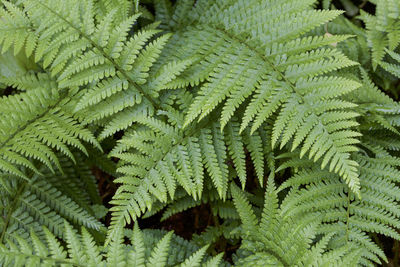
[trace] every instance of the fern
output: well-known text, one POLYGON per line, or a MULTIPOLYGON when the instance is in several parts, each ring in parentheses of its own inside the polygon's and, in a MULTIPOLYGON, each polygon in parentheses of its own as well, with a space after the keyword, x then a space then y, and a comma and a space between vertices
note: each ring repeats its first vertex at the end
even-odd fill
POLYGON ((18 266, 22 265, 35 266, 57 266, 61 265, 80 266, 94 266, 98 265, 111 266, 174 266, 180 264, 180 266, 199 266, 203 263, 207 266, 218 266, 221 261, 221 254, 213 258, 205 259, 205 247, 201 248, 192 255, 182 259, 176 258, 167 258, 168 254, 169 246, 172 242, 173 236, 171 231, 158 241, 152 235, 142 233, 136 225, 131 237, 132 245, 127 245, 123 243, 124 234, 121 228, 113 239, 107 250, 103 252, 102 248, 95 244, 94 239, 85 228, 82 228, 81 234, 78 234, 69 224, 65 223, 66 246, 64 248, 51 232, 46 228, 43 230, 46 236, 46 243, 42 242, 34 232, 31 232, 30 237, 32 241, 32 245, 20 237, 16 237, 17 242, 8 242, 9 248, 3 245, 0 246, 0 262, 8 266, 18 266), (107 260, 103 260, 103 256, 107 256, 107 260))
MULTIPOLYGON (((29 181, 24 180, 15 176, 11 176, 4 173, 0 175, 2 198, 0 209, 2 216, 0 223, 1 235, 0 240, 10 239, 16 234, 22 238, 27 238, 31 229, 35 230, 39 237, 44 238, 41 226, 46 226, 50 231, 60 237, 64 237, 64 220, 68 220, 72 224, 80 226, 83 225, 89 229, 100 230, 104 230, 104 226, 95 218, 91 205, 97 201, 98 195, 95 182, 88 171, 84 160, 80 166, 71 166, 66 157, 61 157, 61 166, 68 169, 68 173, 63 174, 58 171, 55 173, 51 173, 44 164, 39 170, 44 174, 40 175, 32 173, 29 181), (86 193, 82 193, 82 188, 86 188, 86 193)), ((76 155, 80 159, 83 157, 76 155)))
MULTIPOLYGON (((177 186, 181 186, 195 201, 202 197, 204 178, 210 177, 213 185, 217 190, 220 199, 226 199, 227 186, 230 179, 228 167, 225 163, 228 159, 228 155, 232 156, 233 163, 238 172, 244 174, 240 176, 243 188, 246 180, 245 173, 245 167, 244 148, 250 151, 260 183, 263 184, 264 170, 263 161, 269 151, 266 138, 261 132, 251 135, 247 133, 241 137, 239 133, 239 127, 237 123, 229 123, 222 133, 218 123, 201 124, 183 128, 183 115, 171 105, 165 105, 165 111, 159 113, 164 116, 155 117, 139 116, 129 119, 136 122, 135 126, 130 128, 109 155, 121 159, 117 171, 124 174, 115 181, 121 184, 112 202, 115 206, 111 209, 114 215, 112 224, 118 224, 122 219, 130 223, 130 218, 135 219, 147 210, 151 210, 155 198, 162 202, 167 202, 168 198, 175 199, 175 193, 177 186)), ((170 99, 180 103, 186 99, 174 98, 170 99)))
POLYGON ((400 56, 399 54, 392 51, 385 49, 387 50, 385 50, 388 54, 395 62, 396 63, 381 62, 380 65, 381 67, 398 78, 400 78, 400 64, 399 66, 400 60, 400 56))
POLYGON ((86 153, 86 150, 81 141, 90 143, 100 148, 99 144, 90 131, 82 127, 72 116, 69 112, 68 105, 69 98, 68 95, 62 95, 56 90, 37 88, 25 93, 1 98, 0 101, 1 124, 0 149, 0 169, 4 171, 23 178, 27 178, 18 166, 22 166, 37 172, 38 171, 34 164, 28 159, 33 159, 41 162, 53 171, 53 164, 60 169, 60 165, 54 151, 58 151, 74 160, 73 154, 68 146, 74 147, 86 153))
MULTIPOLYGON (((4 111, 11 115, 10 111, 19 108, 18 113, 21 118, 11 125, 2 125, 1 129, 10 135, 4 137, 4 155, 0 165, 2 169, 16 175, 26 178, 22 172, 15 167, 15 163, 36 171, 35 166, 24 157, 32 157, 44 163, 52 170, 52 163, 60 167, 54 152, 45 145, 53 147, 74 159, 65 143, 86 151, 78 138, 99 147, 97 140, 68 114, 74 110, 80 110, 94 104, 103 105, 100 119, 106 115, 110 115, 122 110, 125 114, 133 111, 131 107, 144 101, 144 105, 158 105, 139 85, 145 82, 148 76, 147 71, 157 57, 163 44, 168 39, 167 35, 162 36, 141 50, 148 40, 159 31, 152 29, 141 32, 134 39, 126 35, 138 16, 134 15, 123 19, 117 8, 109 11, 96 22, 92 1, 78 2, 69 2, 67 7, 63 1, 24 1, 23 8, 7 2, 5 12, 10 16, 15 16, 15 11, 29 21, 39 38, 27 40, 26 46, 35 47, 28 55, 34 52, 36 61, 50 72, 57 88, 41 88, 16 96, 11 96, 4 100, 4 111), (112 102, 98 104, 107 96, 112 96, 112 102), (76 92, 79 86, 88 86, 87 92, 76 92), (128 101, 127 95, 137 100, 133 102, 128 101), (51 136, 45 129, 52 126, 51 136), (122 100, 122 106, 113 104, 122 100), (53 14, 51 18, 45 15, 49 12, 53 14), (118 29, 112 32, 114 25, 118 29), (15 130, 9 134, 12 126, 15 130), (72 57, 78 60, 71 61, 72 57)), ((13 26, 12 20, 5 23, 6 32, 10 35, 5 35, 3 43, 16 38, 9 28, 13 26)), ((9 116, 3 122, 9 124, 13 121, 9 116)), ((162 86, 161 82, 153 79, 149 81, 162 86)), ((167 66, 163 72, 168 72, 172 69, 167 66)), ((91 116, 91 121, 97 120, 95 116, 91 116)), ((86 116, 87 112, 81 111, 82 116, 86 116)), ((171 68, 180 68, 173 64, 171 68)), ((18 82, 24 84, 26 80, 18 82)))
POLYGON ((326 265, 333 266, 354 266, 359 255, 359 251, 345 249, 333 251, 328 251, 328 244, 333 235, 327 235, 321 238, 319 242, 312 246, 312 241, 316 238, 319 222, 316 216, 310 220, 304 220, 296 221, 296 217, 285 216, 284 212, 287 207, 278 205, 278 198, 274 183, 271 179, 265 194, 265 205, 262 214, 261 221, 257 218, 245 196, 236 186, 232 184, 231 188, 235 205, 239 211, 240 217, 243 223, 242 230, 246 236, 243 241, 241 248, 243 255, 237 263, 240 266, 251 266, 255 265, 264 266, 322 266, 326 265))
MULTIPOLYGON (((350 152, 355 151, 359 133, 350 129, 357 125, 349 109, 356 107, 352 103, 342 100, 341 96, 359 87, 358 82, 328 74, 333 71, 356 64, 341 53, 326 45, 346 39, 346 36, 304 36, 305 33, 337 17, 342 12, 334 11, 315 11, 310 8, 314 1, 265 1, 261 3, 257 1, 200 1, 191 10, 187 24, 170 25, 176 33, 165 50, 165 58, 175 57, 179 59, 193 57, 198 60, 170 85, 171 88, 202 84, 193 103, 188 110, 184 126, 187 126, 197 118, 201 120, 218 107, 223 106, 219 113, 222 130, 237 111, 239 115, 241 133, 249 127, 251 134, 263 124, 268 118, 272 118, 274 126, 271 138, 272 148, 279 144, 281 148, 290 142, 292 149, 301 146, 303 153, 316 160, 323 157, 322 168, 329 164, 329 169, 339 173, 355 192, 359 193, 359 182, 356 163, 349 158, 350 152), (338 112, 347 112, 345 119, 337 116, 338 112), (176 52, 175 46, 183 46, 182 51, 176 52), (320 142, 314 142, 316 136, 321 136, 320 142), (288 123, 296 118, 296 123, 288 123)), ((182 1, 189 6, 191 1, 182 1)), ((181 7, 177 4, 176 13, 181 7)))
MULTIPOLYGON (((291 189, 284 201, 286 208, 283 213, 295 217, 302 217, 302 213, 306 217, 315 215, 321 216, 324 223, 319 231, 323 233, 333 233, 337 236, 331 246, 338 247, 351 243, 355 243, 364 250, 362 254, 364 265, 371 265, 370 260, 381 264, 380 258, 387 261, 386 257, 380 249, 364 232, 376 232, 396 239, 400 237, 396 230, 400 226, 399 215, 397 211, 398 196, 394 193, 398 190, 397 182, 399 176, 397 168, 398 164, 397 158, 384 154, 371 157, 356 153, 353 158, 359 163, 363 199, 357 199, 344 183, 340 181, 337 175, 315 168, 310 167, 310 162, 303 162, 303 167, 279 188, 280 192, 286 188, 291 189)), ((365 142, 367 147, 371 147, 372 151, 384 151, 383 147, 365 142)))
POLYGON ((374 68, 384 62, 383 59, 387 52, 386 48, 394 51, 400 43, 400 6, 398 2, 393 0, 385 0, 383 1, 376 1, 376 16, 372 16, 363 11, 361 14, 361 19, 365 22, 367 30, 367 36, 369 45, 372 51, 372 63, 374 68))
POLYGON ((397 0, 364 1, 360 4, 349 0, 264 0, 156 0, 71 0, 0 0, 0 7, 0 234, 0 266, 95 266, 209 266, 230 265, 222 259, 221 249, 228 252, 225 257, 238 266, 372 266, 391 261, 379 241, 383 235, 391 241, 400 239, 399 194, 400 109, 397 103, 400 73, 399 5, 397 0), (210 219, 204 232, 197 231, 190 242, 164 231, 154 230, 139 231, 138 224, 147 225, 147 218, 164 221, 200 205, 208 210, 210 219), (134 231, 124 228, 133 223, 134 231))

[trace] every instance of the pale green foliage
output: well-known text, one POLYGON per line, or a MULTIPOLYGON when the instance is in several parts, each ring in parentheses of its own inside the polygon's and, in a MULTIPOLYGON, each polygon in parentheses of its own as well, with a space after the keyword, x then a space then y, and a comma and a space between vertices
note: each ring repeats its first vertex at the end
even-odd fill
POLYGON ((359 87, 358 82, 329 74, 333 71, 358 64, 349 59, 333 47, 326 46, 344 40, 347 36, 316 36, 304 34, 340 15, 341 11, 318 11, 310 9, 314 1, 224 1, 220 2, 206 1, 198 1, 194 7, 189 0, 176 7, 174 16, 179 17, 171 22, 170 27, 177 32, 171 39, 164 52, 166 58, 174 57, 178 59, 195 58, 196 61, 170 84, 171 88, 202 84, 185 117, 185 127, 197 119, 202 120, 215 109, 222 106, 222 110, 218 110, 222 130, 237 112, 240 125, 240 133, 250 128, 250 133, 255 132, 267 119, 272 118, 274 127, 270 139, 273 148, 279 144, 282 149, 288 143, 293 151, 297 146, 302 148, 301 156, 307 154, 316 161, 323 157, 321 165, 341 175, 355 193, 359 193, 359 182, 356 163, 350 159, 350 152, 358 150, 355 146, 358 142, 359 133, 351 128, 358 125, 355 121, 356 113, 350 111, 355 105, 340 98, 359 87), (189 16, 179 21, 181 9, 190 9, 189 16), (176 51, 175 46, 184 46, 176 51), (315 141, 316 136, 320 136, 318 142, 315 141))
POLYGON ((100 204, 98 198, 98 194, 94 178, 91 174, 86 162, 80 154, 73 155, 79 160, 79 165, 75 166, 64 157, 60 157, 61 167, 67 171, 64 173, 58 172, 52 173, 44 165, 38 170, 42 172, 42 175, 32 173, 29 181, 24 180, 4 173, 0 173, 1 195, 0 213, 2 214, 0 221, 0 240, 10 239, 17 235, 23 238, 27 238, 31 228, 37 233, 39 237, 43 238, 42 226, 46 226, 50 231, 60 238, 64 237, 63 223, 66 220, 75 225, 82 225, 89 229, 100 230, 105 230, 105 227, 97 220, 91 207, 92 203, 100 204))
MULTIPOLYGON (((378 10, 374 16, 363 12, 352 21, 341 15, 343 11, 333 9, 332 1, 321 1, 324 10, 317 10, 317 0, 146 0, 144 5, 132 0, 0 0, 0 85, 2 96, 0 100, 0 265, 53 266, 212 266, 225 265, 220 254, 215 253, 214 243, 221 239, 241 246, 232 258, 238 266, 371 266, 388 260, 372 236, 378 234, 399 240, 400 219, 399 202, 400 106, 386 92, 396 99, 400 66, 400 6, 397 0, 372 1, 378 10), (168 233, 152 231, 127 230, 124 226, 162 211, 162 220, 199 205, 209 206, 214 224, 193 238, 199 247, 168 233), (102 204, 91 168, 92 164, 114 178, 116 192, 112 199, 110 227, 107 231, 99 220, 107 210, 102 204), (247 193, 249 186, 257 190, 247 193), (212 251, 215 258, 205 256, 212 251)), ((348 16, 354 16, 359 10, 351 1, 342 0, 348 16)))
MULTIPOLYGON (((291 190, 284 201, 285 207, 283 214, 306 220, 310 217, 317 216, 325 223, 317 232, 324 233, 335 233, 334 239, 330 243, 330 248, 338 248, 350 243, 355 243, 356 247, 363 248, 361 254, 363 258, 361 262, 365 265, 372 265, 369 260, 380 263, 379 257, 387 260, 381 249, 364 232, 374 232, 386 235, 396 239, 400 238, 396 230, 400 225, 400 219, 398 211, 398 197, 396 193, 399 189, 396 183, 399 176, 397 169, 389 164, 391 158, 370 158, 359 155, 354 158, 360 163, 360 173, 363 197, 361 200, 356 198, 340 180, 337 175, 324 171, 307 167, 303 168, 280 187, 280 191, 290 186, 291 190)), ((304 162, 305 166, 310 165, 304 162)))
POLYGON ((139 230, 137 226, 129 237, 132 243, 127 245, 123 242, 124 232, 122 228, 115 234, 110 244, 106 250, 96 244, 93 238, 84 227, 79 235, 68 223, 65 223, 64 230, 66 237, 66 246, 65 248, 47 228, 43 229, 46 239, 43 243, 39 238, 34 231, 30 232, 30 238, 31 244, 25 239, 15 235, 16 243, 10 240, 6 242, 7 246, 0 244, 0 263, 6 266, 68 266, 138 266, 194 266, 218 266, 221 262, 221 255, 207 259, 205 256, 206 247, 201 248, 191 254, 193 247, 180 241, 180 239, 173 236, 172 232, 167 233, 161 240, 155 235, 146 232, 144 233, 139 230), (181 248, 180 255, 169 253, 171 244, 176 248, 181 248))
MULTIPOLYGON (((380 65, 381 67, 390 73, 399 78, 400 78, 400 54, 397 53, 386 49, 386 51, 391 58, 395 61, 395 63, 381 62, 380 65)), ((400 36, 400 33, 399 34, 400 36)))
POLYGON ((29 159, 34 159, 39 161, 46 165, 50 170, 53 170, 53 165, 60 167, 55 151, 59 151, 73 160, 75 160, 69 146, 77 148, 86 153, 86 150, 82 142, 83 141, 90 143, 100 148, 100 146, 90 131, 82 127, 72 116, 68 108, 69 96, 60 94, 57 90, 46 88, 36 88, 24 93, 7 97, 0 98, 0 112, 1 116, 0 125, 1 129, 0 136, 0 169, 26 179, 26 175, 17 167, 22 166, 38 172, 36 168, 29 159))
POLYGON ((261 184, 263 183, 264 171, 263 163, 270 150, 266 135, 259 131, 252 135, 247 132, 243 135, 239 135, 239 124, 230 121, 222 132, 219 123, 210 121, 189 127, 183 128, 184 116, 179 110, 187 107, 187 103, 191 96, 183 93, 166 94, 163 110, 159 112, 159 116, 150 117, 139 114, 129 119, 136 124, 128 129, 125 134, 111 152, 111 156, 121 159, 117 171, 124 174, 115 181, 121 184, 112 202, 115 206, 111 209, 114 215, 112 224, 118 224, 122 219, 129 223, 131 218, 135 219, 147 210, 151 210, 153 202, 157 199, 162 202, 167 202, 168 198, 175 200, 175 193, 177 186, 182 187, 195 201, 202 198, 203 187, 205 176, 210 178, 221 199, 226 199, 228 181, 230 180, 228 167, 225 163, 230 155, 234 166, 238 171, 243 188, 246 180, 245 169, 245 148, 250 152, 261 184), (173 103, 177 103, 181 106, 176 107, 173 103))
POLYGON ((383 60, 387 52, 386 48, 393 52, 400 44, 400 3, 396 0, 380 0, 378 1, 373 1, 376 5, 376 16, 373 16, 362 11, 361 18, 366 25, 367 30, 366 32, 369 46, 372 52, 372 63, 374 68, 385 62, 383 60))
POLYGON ((231 188, 234 202, 242 221, 242 231, 244 235, 240 250, 243 255, 237 262, 237 266, 345 266, 354 266, 358 261, 359 251, 344 246, 340 249, 330 251, 328 245, 333 235, 329 234, 320 238, 320 241, 313 245, 312 242, 318 233, 318 228, 320 225, 319 217, 315 216, 311 218, 300 220, 300 216, 287 216, 285 213, 286 209, 291 208, 284 205, 279 206, 278 201, 278 196, 272 178, 267 187, 265 195, 265 203, 260 220, 257 218, 243 192, 232 183, 231 188))

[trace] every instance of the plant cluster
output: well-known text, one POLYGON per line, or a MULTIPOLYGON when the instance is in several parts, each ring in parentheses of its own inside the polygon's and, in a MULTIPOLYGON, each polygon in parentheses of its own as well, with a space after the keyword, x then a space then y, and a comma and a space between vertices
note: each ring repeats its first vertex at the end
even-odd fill
POLYGON ((400 2, 396 0, 320 0, 67 0, 0 0, 0 266, 284 266, 374 266, 390 262, 397 267, 400 250, 400 106, 397 101, 400 87, 400 2), (163 221, 198 206, 205 206, 214 219, 202 233, 195 234, 190 242, 166 230, 139 229, 145 218, 159 218, 163 221), (99 189, 100 180, 115 187, 110 202, 99 189), (229 255, 217 245, 222 241, 234 251, 229 255))

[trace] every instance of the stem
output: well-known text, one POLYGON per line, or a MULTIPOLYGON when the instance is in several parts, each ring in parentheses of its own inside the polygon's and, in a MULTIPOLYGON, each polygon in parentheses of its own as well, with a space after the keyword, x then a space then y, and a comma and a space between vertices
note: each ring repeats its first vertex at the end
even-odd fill
POLYGON ((368 0, 363 0, 363 2, 359 5, 359 9, 361 9, 367 4, 368 0))

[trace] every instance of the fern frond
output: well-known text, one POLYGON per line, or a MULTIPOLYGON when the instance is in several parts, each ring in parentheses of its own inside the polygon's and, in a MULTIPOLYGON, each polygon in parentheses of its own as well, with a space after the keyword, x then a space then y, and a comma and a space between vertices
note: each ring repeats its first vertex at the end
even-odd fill
POLYGON ((386 65, 386 64, 383 60, 388 50, 393 51, 400 45, 400 16, 398 11, 400 8, 398 1, 388 0, 383 1, 376 1, 376 12, 375 16, 370 15, 363 11, 361 11, 361 18, 365 23, 367 30, 367 37, 369 45, 372 51, 372 63, 374 68, 381 64, 386 65))
POLYGON ((42 239, 43 233, 40 226, 45 226, 51 231, 59 237, 64 237, 63 225, 64 219, 75 225, 83 225, 89 229, 97 230, 104 230, 104 226, 94 217, 91 204, 96 202, 97 191, 87 193, 82 191, 82 188, 90 189, 95 183, 87 172, 87 167, 83 160, 81 166, 71 166, 71 164, 66 158, 60 157, 61 161, 62 167, 67 169, 69 173, 63 174, 58 171, 52 174, 44 165, 39 169, 44 175, 33 174, 28 181, 15 177, 10 176, 2 173, 1 176, 7 178, 5 183, 0 186, 2 189, 2 199, 0 207, 0 211, 2 215, 2 219, 0 220, 1 240, 8 239, 17 234, 25 239, 32 228, 38 234, 42 239))
MULTIPOLYGON (((0 0, 0 43, 2 55, 0 61, 0 265, 9 266, 214 266, 225 265, 217 241, 239 247, 232 261, 240 266, 373 266, 389 260, 374 238, 378 235, 400 240, 399 184, 400 180, 400 107, 396 101, 400 74, 400 5, 398 0, 369 0, 377 8, 374 15, 360 10, 360 21, 341 16, 343 12, 335 9, 333 1, 322 1, 322 11, 317 0, 143 0, 140 7, 138 0, 0 0), (199 205, 206 206, 215 221, 190 242, 164 231, 139 229, 138 220, 161 213, 161 220, 199 205), (108 209, 101 204, 109 195, 100 197, 96 181, 101 169, 114 179, 116 192, 110 203, 111 218, 105 217, 108 209), (103 218, 110 225, 107 230, 99 220, 103 218), (124 228, 133 222, 136 227, 132 230, 124 228), (217 257, 207 257, 209 250, 217 257)), ((357 11, 349 1, 340 1, 349 14, 357 11)))
MULTIPOLYGON (((0 243, 0 261, 3 265, 12 266, 28 265, 31 266, 57 266, 62 265, 85 266, 83 265, 96 266, 100 265, 109 266, 116 266, 112 258, 118 259, 118 266, 182 266, 180 265, 198 266, 207 260, 205 253, 206 248, 202 248, 196 251, 193 255, 182 258, 176 257, 171 257, 167 259, 167 254, 160 258, 154 258, 153 256, 162 256, 157 253, 159 247, 167 251, 168 249, 166 241, 181 242, 175 244, 175 247, 180 247, 181 251, 187 249, 189 253, 195 247, 184 244, 177 238, 172 236, 172 232, 167 234, 160 240, 151 232, 145 232, 143 233, 136 228, 134 232, 134 237, 137 235, 146 237, 147 241, 145 246, 142 238, 142 247, 138 250, 137 244, 127 245, 123 243, 124 232, 121 228, 119 233, 108 247, 108 251, 104 252, 99 245, 95 243, 93 238, 84 227, 79 235, 69 224, 65 223, 66 241, 66 248, 62 245, 51 232, 44 228, 46 236, 46 242, 39 240, 34 231, 30 235, 33 245, 31 245, 25 240, 17 236, 15 242, 8 240, 6 245, 0 243), (143 253, 147 253, 142 255, 143 259, 138 262, 133 261, 134 257, 139 253, 143 253), (145 256, 152 249, 151 242, 156 244, 151 257, 145 256), (112 253, 118 251, 118 257, 112 253), (109 258, 103 259, 104 256, 109 258)), ((216 266, 221 260, 221 254, 213 258, 209 257, 207 263, 216 266)))
POLYGON ((381 67, 398 78, 400 78, 400 54, 394 52, 387 49, 386 48, 386 52, 394 59, 396 63, 381 62, 380 65, 381 67))
POLYGON ((33 26, 25 11, 7 1, 2 1, 2 4, 6 7, 0 9, 0 16, 2 19, 2 23, 0 27, 0 31, 1 35, 0 39, 0 43, 2 47, 2 53, 6 52, 12 45, 14 48, 14 55, 17 55, 25 46, 25 52, 28 57, 30 56, 36 47, 37 40, 38 38, 35 34, 33 30, 33 26))
MULTIPOLYGON (((140 103, 142 98, 146 98, 150 105, 158 105, 151 97, 151 92, 140 86, 145 83, 149 76, 149 69, 160 54, 162 48, 169 36, 164 34, 156 39, 155 34, 160 32, 152 27, 137 33, 134 37, 127 36, 140 14, 130 15, 131 1, 122 1, 117 8, 113 7, 115 1, 106 1, 95 4, 106 14, 96 16, 94 9, 93 1, 70 1, 67 6, 63 1, 52 1, 42 0, 40 1, 24 1, 21 6, 32 26, 32 31, 38 36, 35 51, 35 60, 55 76, 58 83, 58 88, 68 88, 80 86, 86 86, 87 93, 78 102, 75 110, 81 110, 102 102, 105 109, 113 104, 102 101, 106 98, 112 97, 116 100, 126 97, 126 91, 135 97, 136 101, 123 108, 130 107, 140 103), (47 17, 48 13, 52 14, 52 18, 47 17)), ((176 70, 175 76, 183 66, 178 63, 165 70, 176 70)), ((154 90, 160 90, 165 85, 159 84, 154 90)), ((90 115, 86 114, 81 117, 90 115)))
MULTIPOLYGON (((175 199, 175 191, 177 186, 181 187, 194 199, 194 203, 189 199, 183 199, 175 205, 175 209, 182 209, 181 205, 194 205, 202 196, 204 180, 208 175, 220 198, 226 199, 227 185, 229 180, 228 169, 225 163, 228 159, 226 150, 244 154, 244 147, 249 150, 255 164, 259 163, 263 168, 264 156, 269 148, 264 145, 262 138, 257 133, 243 137, 238 133, 239 129, 238 124, 230 123, 222 133, 218 123, 201 124, 201 128, 197 126, 182 128, 182 117, 179 125, 174 125, 165 122, 165 117, 151 118, 137 116, 136 118, 132 118, 136 123, 119 142, 110 155, 121 159, 118 170, 123 176, 117 178, 116 182, 121 184, 112 202, 115 206, 111 209, 113 213, 112 225, 124 219, 128 222, 134 220, 147 210, 151 209, 156 199, 161 202, 167 202, 168 198, 175 199), (231 145, 234 141, 236 145, 235 149, 231 145)), ((239 169, 245 166, 244 157, 233 159, 234 167, 239 169)), ((264 168, 259 173, 261 183, 264 175, 264 168)))
POLYGON ((116 9, 115 8, 115 7, 119 7, 116 15, 115 15, 118 21, 122 21, 126 19, 130 16, 134 14, 131 14, 136 11, 137 14, 137 9, 136 4, 134 5, 135 2, 139 2, 137 0, 133 1, 125 0, 97 0, 96 2, 95 9, 99 20, 110 12, 116 9))
POLYGON ((310 158, 317 160, 324 156, 323 167, 328 164, 330 170, 340 174, 353 190, 359 194, 359 182, 356 163, 349 158, 350 152, 357 150, 359 133, 349 130, 357 125, 353 116, 345 119, 335 116, 336 112, 348 112, 356 107, 353 103, 342 100, 342 96, 358 88, 360 84, 355 81, 330 74, 334 71, 357 64, 335 49, 326 47, 328 40, 344 40, 345 36, 331 37, 313 36, 305 37, 304 34, 340 15, 341 11, 317 11, 310 8, 314 1, 295 1, 287 2, 263 1, 228 1, 216 2, 212 1, 194 6, 188 19, 180 24, 175 34, 164 50, 163 55, 167 58, 195 58, 193 64, 188 68, 172 83, 173 87, 183 87, 200 84, 200 88, 186 115, 184 127, 188 126, 196 119, 201 120, 220 107, 220 120, 222 130, 239 110, 246 110, 239 117, 241 121, 241 132, 250 127, 252 134, 268 119, 273 119, 274 128, 271 140, 272 147, 278 144, 282 147, 292 142, 292 149, 301 146, 303 155, 307 153, 310 158), (184 47, 178 52, 173 48, 177 46, 184 47), (320 142, 314 142, 317 136, 321 136, 320 142))
POLYGON ((353 243, 360 247, 363 247, 362 258, 378 263, 382 260, 387 261, 386 257, 383 252, 365 233, 372 232, 379 233, 395 239, 400 238, 396 230, 400 225, 400 220, 398 208, 397 184, 399 173, 390 156, 369 157, 364 155, 355 154, 354 159, 359 162, 362 193, 362 199, 357 199, 352 192, 348 189, 347 185, 342 183, 337 175, 314 168, 301 170, 281 186, 279 190, 287 188, 291 189, 284 201, 285 207, 284 214, 297 217, 306 213, 305 217, 316 215, 321 217, 324 223, 319 232, 335 234, 335 247, 353 243))
POLYGON ((36 168, 30 159, 39 161, 46 165, 52 170, 54 165, 60 168, 59 162, 54 151, 58 151, 74 160, 73 154, 68 146, 76 148, 86 153, 86 149, 82 143, 82 141, 93 144, 99 148, 101 147, 90 131, 84 128, 74 119, 65 106, 68 102, 68 97, 62 96, 54 89, 51 90, 39 88, 27 92, 2 98, 0 101, 0 112, 1 116, 0 127, 1 131, 0 140, 0 168, 4 171, 21 177, 26 178, 25 174, 18 167, 23 166, 37 172, 36 168))
POLYGON ((277 192, 273 181, 269 180, 265 195, 265 203, 260 222, 255 216, 247 199, 242 191, 235 185, 231 183, 231 188, 234 202, 241 219, 245 236, 240 249, 245 256, 240 258, 236 264, 242 266, 253 266, 251 265, 268 266, 272 265, 281 266, 321 266, 325 264, 338 266, 347 264, 346 257, 350 253, 353 257, 357 255, 357 250, 347 247, 340 251, 331 252, 328 248, 328 242, 332 239, 332 234, 323 236, 314 246, 312 243, 316 236, 320 222, 317 217, 307 220, 299 220, 294 216, 288 216, 283 212, 284 206, 279 207, 277 192))

